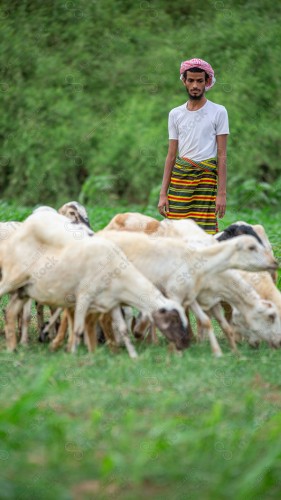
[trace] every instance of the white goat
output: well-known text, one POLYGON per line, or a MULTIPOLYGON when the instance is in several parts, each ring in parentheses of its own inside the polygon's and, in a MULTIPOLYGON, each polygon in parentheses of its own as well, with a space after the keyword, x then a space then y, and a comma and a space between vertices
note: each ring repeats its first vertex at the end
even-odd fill
MULTIPOLYGON (((218 273, 215 280, 206 280, 197 298, 200 305, 206 312, 210 311, 218 321, 225 332, 233 348, 235 349, 234 337, 236 332, 248 339, 254 339, 265 340, 271 345, 275 347, 279 347, 281 342, 281 321, 276 307, 274 303, 268 300, 262 300, 251 284, 242 277, 245 275, 250 276, 258 273, 249 273, 233 270, 229 270, 222 273, 218 273), (225 301, 233 307, 233 316, 230 326, 226 321, 219 306, 219 301, 225 301)), ((268 279, 272 281, 268 273, 259 273, 262 274, 267 274, 268 279)))
MULTIPOLYGON (((75 224, 80 224, 84 225, 92 231, 88 233, 91 237, 94 233, 91 228, 88 214, 85 207, 76 201, 72 201, 66 203, 58 209, 58 213, 66 217, 75 224)), ((44 327, 43 316, 43 306, 39 306, 38 318, 41 312, 42 320, 42 324, 39 328, 39 341, 45 342, 48 338, 51 330, 55 328, 55 325, 62 311, 61 307, 54 311, 49 319, 48 323, 44 327)), ((59 329, 60 333, 58 337, 58 341, 53 340, 52 344, 52 348, 55 349, 57 344, 59 345, 63 329, 67 330, 67 312, 65 312, 62 320, 63 326, 59 329)))
MULTIPOLYGON (((0 222, 0 257, 1 255, 1 247, 9 238, 13 236, 15 232, 19 229, 22 223, 18 221, 8 221, 6 222, 0 222)), ((20 342, 22 345, 26 345, 28 341, 28 331, 27 327, 30 319, 31 311, 31 300, 25 303, 22 313, 22 317, 19 320, 20 327, 21 333, 20 338, 20 342)), ((1 269, 0 274, 2 274, 1 269)))
MULTIPOLYGON (((58 211, 58 212, 64 214, 69 220, 65 220, 65 228, 72 233, 74 237, 80 239, 83 230, 86 235, 91 236, 94 234, 90 227, 88 215, 85 208, 76 201, 65 203, 58 211)), ((61 311, 61 310, 52 311, 52 315, 48 324, 44 327, 43 305, 37 305, 37 316, 39 335, 39 339, 43 341, 53 326, 61 311)), ((28 342, 28 326, 31 315, 32 300, 31 299, 25 303, 22 314, 19 318, 20 330, 20 344, 26 345, 28 342)), ((14 231, 20 227, 22 223, 20 222, 11 221, 9 222, 0 223, 0 244, 14 234, 14 231)), ((47 206, 40 206, 33 210, 33 215, 35 214, 41 217, 47 212, 50 214, 58 214, 54 208, 47 206)), ((1 254, 1 247, 0 249, 0 256, 1 254)))
MULTIPOLYGON (((238 274, 240 278, 246 283, 245 290, 253 288, 258 295, 262 299, 262 303, 273 304, 277 315, 277 323, 281 321, 281 294, 268 272, 254 273, 249 273, 245 271, 239 271, 238 274)), ((270 328, 259 319, 256 323, 256 331, 246 330, 245 326, 242 322, 236 310, 233 310, 231 317, 231 322, 238 336, 242 336, 248 339, 249 343, 254 346, 257 346, 261 340, 265 340, 274 347, 280 346, 280 340, 278 344, 278 337, 272 335, 272 327, 270 328)), ((271 322, 273 320, 273 316, 271 316, 271 322)), ((281 330, 279 326, 279 332, 281 330)), ((270 312, 268 308, 268 313, 270 312)))
POLYGON ((125 231, 145 233, 154 239, 158 237, 182 238, 186 241, 190 242, 190 240, 203 241, 202 246, 214 243, 216 243, 214 237, 204 232, 192 219, 176 220, 172 220, 166 219, 159 221, 151 217, 135 212, 128 212, 123 214, 116 214, 109 223, 103 230, 105 231, 110 230, 125 231))
POLYGON ((250 236, 242 236, 233 240, 204 248, 194 252, 194 248, 189 248, 187 244, 180 239, 162 238, 152 239, 144 234, 114 231, 100 231, 98 234, 116 243, 124 252, 132 263, 169 297, 180 302, 185 307, 189 306, 208 333, 213 352, 220 355, 221 351, 214 335, 209 318, 203 313, 196 300, 205 280, 212 279, 215 274, 230 268, 239 268, 255 270, 276 267, 276 261, 265 252, 264 248, 260 245, 250 236))
POLYGON ((22 226, 21 231, 16 233, 15 237, 6 244, 6 249, 2 253, 2 267, 3 277, 0 288, 0 295, 20 289, 17 297, 7 310, 6 336, 8 350, 14 350, 16 346, 14 323, 16 316, 22 307, 25 297, 30 297, 43 304, 59 306, 75 310, 74 329, 75 336, 71 350, 75 351, 77 338, 82 334, 87 313, 107 312, 124 303, 137 308, 154 319, 158 327, 170 341, 174 341, 178 350, 188 346, 186 331, 187 320, 182 307, 176 302, 166 298, 130 263, 119 247, 108 241, 98 237, 78 240, 66 229, 64 217, 53 214, 42 214, 29 217, 22 226), (41 257, 32 260, 33 255, 38 255, 38 248, 41 252, 41 257), (46 224, 48 217, 51 224, 46 224), (45 220, 42 225, 42 216, 45 220))
MULTIPOLYGON (((268 237, 265 230, 263 226, 259 224, 252 225, 244 221, 237 221, 226 228, 221 232, 216 234, 215 237, 218 241, 224 241, 230 238, 235 237, 242 234, 246 234, 253 235, 259 242, 263 244, 268 251, 273 255, 272 247, 268 237)), ((275 284, 277 281, 277 271, 271 270, 269 272, 275 284)))
MULTIPOLYGON (((252 226, 245 222, 237 222, 218 235, 211 236, 206 233, 193 221, 189 219, 183 220, 170 220, 166 219, 160 222, 156 220, 138 213, 128 213, 124 214, 117 214, 106 227, 106 229, 114 229, 136 231, 144 231, 152 237, 165 236, 181 237, 196 249, 218 243, 217 238, 225 239, 245 233, 251 234, 264 245, 269 255, 273 255, 270 243, 263 227, 259 225, 252 226)), ((212 308, 212 313, 220 323, 228 338, 232 347, 235 348, 232 329, 225 319, 218 304, 217 298, 221 296, 229 303, 236 304, 240 314, 239 320, 240 330, 238 324, 238 316, 235 314, 236 327, 235 331, 248 334, 253 338, 258 327, 258 323, 262 326, 262 331, 267 332, 266 340, 276 345, 278 344, 278 332, 280 332, 280 325, 272 304, 264 303, 256 296, 255 303, 251 306, 257 312, 258 322, 254 319, 255 315, 249 313, 237 295, 237 290, 232 290, 234 279, 233 275, 231 281, 228 273, 224 273, 211 282, 212 290, 208 288, 209 280, 206 280, 206 287, 198 299, 204 310, 208 311, 207 302, 212 308), (224 286, 219 290, 225 279, 224 286), (243 322, 244 328, 240 327, 243 322), (266 329, 265 324, 270 326, 266 329), (206 291, 209 290, 210 297, 206 291)), ((264 299, 271 300, 278 306, 278 290, 267 281, 267 289, 272 290, 271 294, 263 292, 255 286, 257 290, 264 299)), ((263 275, 268 276, 268 273, 245 273, 254 281, 260 283, 263 275)), ((146 325, 145 321, 141 320, 135 327, 142 330, 142 325, 146 325)), ((240 291, 242 284, 239 276, 236 272, 236 281, 240 286, 240 291)), ((247 286, 249 291, 249 286, 244 281, 244 290, 247 286)), ((272 275, 277 271, 270 271, 272 275)), ((189 334, 192 335, 192 329, 189 334)))

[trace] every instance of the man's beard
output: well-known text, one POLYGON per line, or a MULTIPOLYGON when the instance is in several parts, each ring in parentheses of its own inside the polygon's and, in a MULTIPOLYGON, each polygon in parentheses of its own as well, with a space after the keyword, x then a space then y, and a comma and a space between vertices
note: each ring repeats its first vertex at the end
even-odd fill
POLYGON ((204 90, 202 93, 195 95, 191 95, 187 89, 187 92, 189 96, 190 100, 199 100, 203 97, 204 93, 204 90))

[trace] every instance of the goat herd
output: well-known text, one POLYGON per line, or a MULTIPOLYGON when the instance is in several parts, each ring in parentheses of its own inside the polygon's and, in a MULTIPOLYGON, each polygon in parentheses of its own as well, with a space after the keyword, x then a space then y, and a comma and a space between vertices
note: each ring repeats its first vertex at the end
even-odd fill
POLYGON ((276 271, 278 264, 273 255, 270 243, 263 227, 259 225, 252 226, 244 222, 237 222, 215 236, 207 235, 193 220, 157 220, 139 213, 117 214, 104 229, 96 233, 91 229, 85 208, 77 202, 69 202, 57 211, 49 207, 39 207, 23 222, 0 222, 0 265, 1 269, 0 296, 11 294, 5 313, 5 333, 8 351, 16 350, 18 336, 22 345, 28 342, 28 327, 33 299, 35 301, 40 335, 51 337, 50 349, 54 350, 63 344, 68 331, 67 350, 74 353, 82 337, 90 352, 97 344, 98 332, 103 334, 108 345, 114 350, 116 346, 125 345, 131 358, 138 357, 132 338, 148 338, 157 343, 156 326, 176 351, 185 349, 196 339, 202 339, 207 333, 213 353, 219 357, 222 352, 212 327, 211 318, 216 318, 227 338, 233 351, 237 351, 236 342, 244 339, 255 347, 263 340, 273 347, 281 346, 281 296, 276 284, 276 271), (189 319, 189 311, 193 312, 197 321, 197 336, 192 330, 189 319), (44 306, 50 306, 49 321, 44 327, 44 306))

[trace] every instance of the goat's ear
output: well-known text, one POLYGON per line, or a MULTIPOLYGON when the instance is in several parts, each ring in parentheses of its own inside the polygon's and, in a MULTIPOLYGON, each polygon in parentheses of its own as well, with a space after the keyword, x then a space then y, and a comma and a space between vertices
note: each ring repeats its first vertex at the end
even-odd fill
POLYGON ((259 236, 264 236, 265 232, 264 227, 262 225, 258 224, 252 226, 255 231, 256 231, 259 236))
POLYGON ((169 312, 164 307, 153 313, 153 318, 157 326, 161 329, 165 329, 169 328, 171 320, 169 312))
POLYGON ((160 308, 159 310, 154 313, 153 314, 153 318, 157 327, 162 330, 166 330, 172 327, 173 326, 175 327, 180 324, 182 325, 182 321, 178 312, 176 309, 169 310, 165 308, 160 308))
POLYGON ((262 302, 266 307, 271 308, 272 308, 273 304, 271 301, 267 300, 262 300, 262 302))

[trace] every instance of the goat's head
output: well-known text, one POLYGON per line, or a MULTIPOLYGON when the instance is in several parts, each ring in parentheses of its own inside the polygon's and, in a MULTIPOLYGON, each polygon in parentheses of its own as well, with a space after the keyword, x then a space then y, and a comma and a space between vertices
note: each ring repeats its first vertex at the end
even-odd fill
POLYGON ((254 237, 250 236, 238 236, 235 240, 235 244, 237 252, 233 254, 232 260, 233 262, 233 267, 245 270, 254 272, 255 271, 268 270, 272 269, 276 270, 279 266, 277 261, 270 250, 258 242, 254 237))
POLYGON ((173 342, 178 350, 182 350, 187 348, 190 344, 191 339, 189 338, 187 330, 187 320, 183 321, 182 315, 177 308, 169 309, 171 308, 162 307, 152 314, 156 325, 163 334, 167 339, 168 341, 173 342))
POLYGON ((73 222, 79 224, 77 223, 81 223, 85 225, 89 228, 91 229, 87 212, 84 206, 79 203, 75 201, 74 201, 64 204, 58 211, 58 212, 68 218, 73 222))
POLYGON ((222 231, 219 235, 215 235, 215 238, 219 241, 224 241, 240 235, 250 235, 254 237, 259 243, 263 245, 263 243, 260 237, 251 225, 241 222, 237 222, 239 223, 234 223, 229 226, 222 231))
POLYGON ((251 346, 255 346, 262 340, 266 341, 271 347, 281 347, 281 327, 280 318, 275 304, 266 300, 260 300, 259 304, 248 312, 246 316, 242 314, 234 308, 233 312, 231 322, 235 332, 240 334, 247 339, 251 346))

